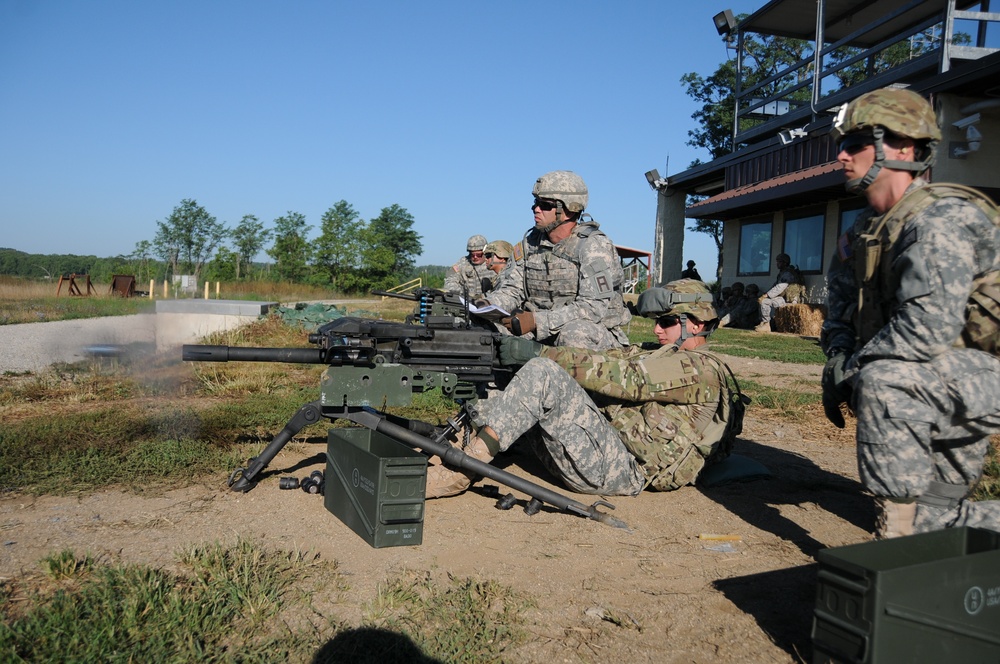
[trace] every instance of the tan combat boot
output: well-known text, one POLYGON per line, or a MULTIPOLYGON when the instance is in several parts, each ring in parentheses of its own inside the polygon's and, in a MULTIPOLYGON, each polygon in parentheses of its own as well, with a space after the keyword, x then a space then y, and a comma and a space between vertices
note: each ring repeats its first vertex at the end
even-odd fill
MULTIPOLYGON (((435 455, 430 458, 428 462, 425 497, 427 499, 457 495, 468 489, 476 475, 473 471, 451 469, 444 465, 442 460, 439 456, 435 455)), ((486 443, 478 436, 473 437, 464 449, 459 441, 463 439, 463 432, 459 432, 456 440, 451 441, 452 445, 460 449, 470 456, 485 463, 491 462, 494 457, 486 443)))
POLYGON ((757 325, 754 329, 755 332, 771 332, 771 325, 769 321, 767 322, 762 322, 757 325))
POLYGON ((915 500, 910 502, 900 502, 887 498, 880 498, 875 501, 878 509, 875 537, 880 540, 910 535, 914 533, 914 523, 916 515, 917 505, 915 500))

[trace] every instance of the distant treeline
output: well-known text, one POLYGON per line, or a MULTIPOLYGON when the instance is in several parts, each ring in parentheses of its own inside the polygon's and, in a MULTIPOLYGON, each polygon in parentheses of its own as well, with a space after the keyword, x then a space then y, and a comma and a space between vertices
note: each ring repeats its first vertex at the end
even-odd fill
MULTIPOLYGON (((92 281, 99 283, 110 283, 112 276, 118 274, 134 275, 141 286, 152 279, 160 283, 169 276, 169 267, 166 262, 150 258, 137 258, 125 256, 101 257, 90 255, 58 254, 32 254, 9 248, 0 248, 0 275, 33 279, 58 281, 60 277, 72 274, 89 275, 92 281)), ((411 278, 422 277, 424 287, 442 287, 448 266, 427 265, 414 267, 411 278)), ((270 264, 254 262, 250 270, 246 270, 240 281, 277 281, 270 264)), ((215 274, 210 260, 200 278, 204 281, 235 281, 231 273, 225 275, 215 274)))

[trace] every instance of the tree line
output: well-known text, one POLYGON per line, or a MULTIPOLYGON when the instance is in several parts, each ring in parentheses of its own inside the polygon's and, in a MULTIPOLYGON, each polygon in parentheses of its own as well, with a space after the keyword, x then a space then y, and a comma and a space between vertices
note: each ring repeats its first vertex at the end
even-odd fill
POLYGON ((378 216, 366 222, 346 200, 336 202, 321 216, 318 237, 309 237, 313 228, 302 213, 291 211, 273 221, 271 228, 249 213, 230 229, 193 199, 185 199, 158 225, 154 238, 138 242, 131 254, 107 258, 92 256, 29 254, 11 249, 0 249, 0 274, 55 279, 68 274, 89 274, 94 281, 107 282, 115 274, 134 274, 140 284, 179 275, 193 275, 197 281, 279 281, 320 286, 342 293, 356 293, 388 288, 421 275, 428 286, 442 286, 445 266, 416 267, 415 259, 422 251, 421 236, 413 230, 414 219, 406 209, 396 204, 383 208, 378 216), (262 251, 274 262, 255 261, 262 251))

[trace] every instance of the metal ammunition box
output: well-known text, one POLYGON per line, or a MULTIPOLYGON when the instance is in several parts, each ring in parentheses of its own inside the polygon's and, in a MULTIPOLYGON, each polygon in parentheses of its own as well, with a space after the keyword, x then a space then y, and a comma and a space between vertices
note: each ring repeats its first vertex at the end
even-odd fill
POLYGON ((422 544, 422 537, 427 465, 426 456, 381 434, 365 428, 329 429, 324 503, 326 508, 374 548, 422 544))
POLYGON ((812 633, 814 663, 845 662, 872 664, 907 662, 1000 662, 1000 532, 964 527, 822 550, 818 554, 819 567, 817 595, 812 633))

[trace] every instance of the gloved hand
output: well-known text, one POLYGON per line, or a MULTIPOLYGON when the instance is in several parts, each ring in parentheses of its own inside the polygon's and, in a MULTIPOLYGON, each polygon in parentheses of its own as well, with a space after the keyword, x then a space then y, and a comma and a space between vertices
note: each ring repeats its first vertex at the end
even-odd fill
POLYGON ((526 363, 531 359, 540 355, 543 345, 531 340, 518 337, 509 336, 505 336, 500 339, 499 355, 500 363, 506 366, 521 365, 526 363))
POLYGON ((847 353, 838 353, 829 359, 824 368, 822 376, 823 404, 825 414, 828 420, 840 429, 845 428, 845 421, 840 408, 841 404, 850 402, 852 391, 851 387, 844 379, 844 365, 848 358, 847 353))
POLYGON ((513 316, 501 319, 501 324, 515 335, 520 336, 535 331, 536 327, 532 312, 517 312, 513 316))

